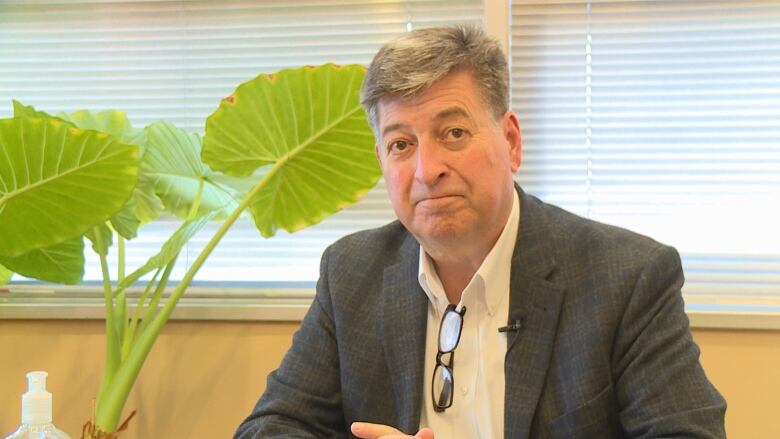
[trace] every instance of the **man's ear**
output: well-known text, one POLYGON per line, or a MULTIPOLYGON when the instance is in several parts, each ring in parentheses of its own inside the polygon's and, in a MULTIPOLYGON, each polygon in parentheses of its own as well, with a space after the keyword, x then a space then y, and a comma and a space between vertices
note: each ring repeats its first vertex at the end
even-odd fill
POLYGON ((522 160, 522 147, 521 130, 518 118, 510 109, 504 115, 502 121, 502 126, 503 134, 508 145, 508 150, 512 172, 516 172, 519 168, 522 160))

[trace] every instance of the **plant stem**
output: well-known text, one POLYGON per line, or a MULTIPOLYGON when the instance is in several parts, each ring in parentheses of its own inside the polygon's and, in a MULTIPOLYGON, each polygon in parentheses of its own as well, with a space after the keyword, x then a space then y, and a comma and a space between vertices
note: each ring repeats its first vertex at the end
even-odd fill
POLYGON ((121 349, 127 331, 126 330, 128 325, 127 312, 127 302, 126 291, 125 289, 121 289, 118 294, 114 293, 115 306, 114 313, 114 317, 116 329, 117 350, 119 358, 119 365, 124 360, 124 356, 121 355, 121 349))
POLYGON ((140 317, 141 311, 150 292, 155 283, 157 278, 161 271, 161 267, 155 271, 152 279, 148 283, 144 291, 138 301, 135 308, 126 334, 122 341, 121 358, 125 359, 129 351, 135 335, 135 331, 140 317))
MULTIPOLYGON (((98 252, 103 280, 106 316, 106 362, 103 376, 97 398, 98 408, 106 393, 111 386, 114 377, 119 366, 119 348, 116 333, 114 309, 109 269, 105 252, 98 252)), ((95 227, 94 232, 97 248, 104 248, 103 238, 98 227, 95 227)))
POLYGON ((143 319, 138 333, 143 333, 153 319, 153 318, 156 313, 158 306, 168 282, 169 278, 178 258, 178 253, 168 264, 165 268, 163 275, 153 294, 149 304, 144 313, 143 319))
MULTIPOLYGON (((117 324, 118 338, 122 346, 120 349, 120 362, 127 356, 124 352, 124 346, 126 342, 125 338, 128 332, 129 324, 127 317, 127 298, 123 288, 117 298, 117 304, 119 311, 117 318, 117 324)), ((125 257, 126 251, 125 244, 125 239, 117 231, 117 253, 118 257, 117 268, 117 285, 125 278, 125 257)))
POLYGON ((130 353, 117 372, 109 392, 105 395, 105 399, 99 401, 98 412, 96 416, 96 425, 103 431, 112 432, 116 430, 122 410, 134 382, 143 364, 155 341, 179 300, 197 272, 225 234, 262 189, 269 184, 273 177, 288 160, 282 157, 271 169, 252 189, 220 227, 195 260, 162 308, 154 317, 147 327, 142 330, 132 347, 130 353))
POLYGON ((117 234, 118 261, 117 282, 121 282, 125 276, 125 251, 126 253, 125 244, 125 240, 118 232, 117 234))
POLYGON ((197 214, 200 207, 201 200, 204 187, 204 179, 201 177, 198 181, 198 188, 197 188, 193 203, 188 214, 186 218, 187 220, 195 218, 197 214))

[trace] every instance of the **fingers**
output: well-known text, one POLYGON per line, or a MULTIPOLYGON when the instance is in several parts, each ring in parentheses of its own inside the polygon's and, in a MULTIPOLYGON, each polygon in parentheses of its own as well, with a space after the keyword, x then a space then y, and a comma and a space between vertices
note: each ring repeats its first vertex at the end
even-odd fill
POLYGON ((351 426, 352 435, 353 434, 359 438, 366 439, 401 439, 406 438, 433 439, 433 432, 427 428, 421 430, 414 437, 407 435, 400 431, 390 426, 385 425, 360 422, 354 422, 351 426))
POLYGON ((360 422, 354 422, 351 426, 352 433, 356 436, 363 439, 377 439, 384 436, 393 435, 399 435, 404 434, 394 428, 386 425, 360 422))
POLYGON ((434 434, 431 428, 423 428, 415 434, 414 438, 425 439, 434 439, 434 434))
POLYGON ((366 422, 352 422, 352 434, 363 439, 376 439, 383 438, 381 439, 411 438, 412 436, 407 435, 388 425, 377 424, 373 424, 366 422))

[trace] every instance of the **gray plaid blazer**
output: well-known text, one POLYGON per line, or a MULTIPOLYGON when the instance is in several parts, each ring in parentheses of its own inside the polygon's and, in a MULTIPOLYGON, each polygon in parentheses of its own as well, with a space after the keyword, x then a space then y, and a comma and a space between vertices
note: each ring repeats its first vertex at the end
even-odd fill
MULTIPOLYGON (((691 336, 680 290, 684 279, 677 251, 647 238, 618 228, 586 220, 523 193, 518 186, 521 204, 520 228, 512 262, 509 322, 522 321, 522 330, 510 334, 505 362, 505 438, 724 438, 725 401, 707 379, 699 361, 699 350, 691 336)), ((323 253, 316 297, 279 369, 269 375, 267 388, 250 416, 240 425, 235 438, 301 437, 310 438, 351 437, 348 426, 355 421, 383 423, 412 434, 418 430, 422 400, 422 387, 432 379, 423 375, 428 300, 417 280, 419 245, 398 221, 381 228, 357 233, 337 241, 323 253)))

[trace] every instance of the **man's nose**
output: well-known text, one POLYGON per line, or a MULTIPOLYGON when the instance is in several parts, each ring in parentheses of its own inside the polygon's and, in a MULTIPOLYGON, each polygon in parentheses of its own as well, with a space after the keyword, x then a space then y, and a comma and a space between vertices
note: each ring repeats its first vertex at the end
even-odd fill
POLYGON ((446 158, 441 148, 438 148, 434 141, 426 141, 420 140, 416 152, 416 161, 415 178, 420 182, 424 184, 434 184, 448 172, 448 168, 446 162, 446 158))

